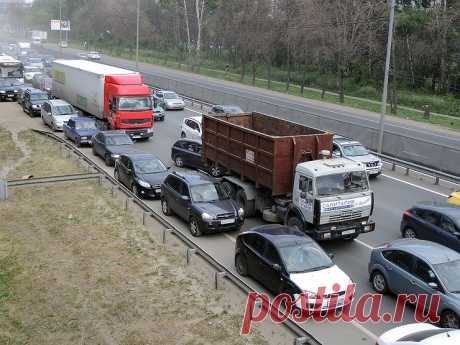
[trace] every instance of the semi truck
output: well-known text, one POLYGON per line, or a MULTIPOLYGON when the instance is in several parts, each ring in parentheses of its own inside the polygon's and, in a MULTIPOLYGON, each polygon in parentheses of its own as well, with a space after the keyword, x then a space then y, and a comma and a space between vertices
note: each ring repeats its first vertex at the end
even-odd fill
POLYGON ((99 127, 104 130, 115 129, 122 129, 134 139, 145 139, 153 136, 153 116, 151 96, 149 87, 144 84, 143 76, 139 73, 107 65, 84 60, 55 60, 52 67, 53 79, 53 96, 67 101, 84 112, 96 118, 99 127))
POLYGON ((370 219, 374 206, 374 195, 370 188, 366 167, 361 163, 341 158, 331 158, 333 134, 267 115, 253 112, 254 113, 203 115, 202 123, 203 133, 202 139, 204 164, 223 174, 222 183, 229 195, 238 201, 245 211, 246 218, 260 213, 265 221, 283 223, 292 227, 296 227, 317 240, 343 239, 348 240, 356 238, 359 234, 375 231, 375 223, 370 219))

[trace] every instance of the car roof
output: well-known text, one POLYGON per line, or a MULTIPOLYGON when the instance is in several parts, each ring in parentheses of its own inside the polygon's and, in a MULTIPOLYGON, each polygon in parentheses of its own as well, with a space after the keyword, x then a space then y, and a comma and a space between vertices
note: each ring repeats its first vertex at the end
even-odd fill
POLYGON ((108 136, 125 135, 127 135, 125 131, 123 130, 108 130, 110 131, 105 131, 101 132, 103 135, 108 136))
POLYGON ((342 145, 351 144, 356 144, 363 145, 358 141, 354 140, 354 139, 338 135, 334 135, 333 140, 336 144, 342 145))
POLYGON ((202 123, 202 116, 193 116, 185 118, 186 119, 191 119, 196 121, 202 123))
POLYGON ((46 92, 39 89, 31 88, 27 89, 26 88, 26 92, 28 91, 30 93, 46 93, 46 92))
POLYGON ((270 241, 272 243, 279 248, 298 243, 307 243, 314 242, 313 239, 302 232, 294 228, 283 225, 275 224, 270 224, 256 227, 249 230, 242 234, 248 234, 255 233, 270 241))
POLYGON ((123 154, 123 156, 125 156, 129 158, 134 161, 139 160, 144 160, 149 159, 156 160, 160 160, 158 157, 152 154, 144 153, 131 153, 127 154, 123 154))
POLYGON ((397 249, 401 249, 427 261, 429 263, 434 265, 456 260, 460 260, 460 254, 453 250, 440 244, 434 242, 422 240, 414 239, 399 239, 388 244, 387 248, 397 249))
POLYGON ((415 208, 419 208, 438 212, 448 216, 457 220, 460 220, 460 207, 456 205, 450 204, 446 202, 432 201, 426 201, 422 202, 418 202, 414 207, 415 208))
POLYGON ((191 172, 184 173, 182 172, 173 171, 171 174, 176 176, 184 180, 187 184, 192 185, 198 185, 203 184, 214 183, 218 181, 217 179, 203 174, 191 172))
POLYGON ((69 103, 63 100, 59 99, 55 99, 47 101, 49 103, 54 106, 65 105, 70 105, 69 103))

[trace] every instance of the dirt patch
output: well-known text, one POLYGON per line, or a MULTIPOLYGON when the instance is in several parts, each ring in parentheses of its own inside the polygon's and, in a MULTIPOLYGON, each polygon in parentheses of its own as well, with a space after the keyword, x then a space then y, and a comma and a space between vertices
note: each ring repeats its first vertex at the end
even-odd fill
POLYGON ((18 161, 23 155, 22 151, 14 141, 11 132, 8 131, 0 127, 0 178, 4 178, 8 173, 10 167, 18 161))
POLYGON ((241 315, 230 314, 222 304, 223 293, 209 289, 209 282, 183 266, 183 259, 168 249, 151 241, 145 229, 138 225, 133 218, 107 197, 103 187, 95 183, 75 182, 46 187, 11 189, 9 200, 0 204, 0 273, 0 344, 70 345, 75 344, 121 344, 132 345, 163 344, 266 344, 262 337, 255 334, 248 338, 238 337, 241 315))

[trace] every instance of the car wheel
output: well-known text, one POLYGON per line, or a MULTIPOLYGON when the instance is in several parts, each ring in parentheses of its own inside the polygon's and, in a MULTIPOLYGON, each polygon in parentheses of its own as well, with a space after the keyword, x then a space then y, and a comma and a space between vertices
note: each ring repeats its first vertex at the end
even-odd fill
POLYGON ((53 120, 51 127, 53 131, 57 131, 56 125, 55 124, 53 120))
POLYGON ((375 291, 381 294, 384 294, 388 292, 388 285, 386 279, 383 274, 379 271, 375 271, 372 273, 371 280, 372 286, 375 291))
POLYGON ((242 188, 237 192, 236 196, 236 200, 240 207, 242 207, 244 210, 246 217, 251 217, 255 215, 255 204, 254 200, 248 200, 245 192, 242 188))
POLYGON ((196 237, 200 237, 202 234, 202 232, 199 225, 198 221, 195 217, 191 217, 190 222, 190 231, 192 235, 192 236, 196 237))
POLYGON ((76 140, 76 145, 77 147, 81 147, 82 146, 81 141, 80 137, 79 139, 78 137, 76 140))
POLYGON ((289 217, 287 222, 287 226, 292 228, 296 228, 297 230, 302 231, 303 229, 303 225, 301 220, 296 217, 289 217))
POLYGON ((94 156, 97 156, 97 153, 94 145, 92 145, 92 152, 94 156))
POLYGON ((416 239, 417 237, 416 233, 415 232, 412 228, 405 228, 403 231, 403 237, 409 239, 416 239))
POLYGON ((114 177, 118 182, 119 180, 119 174, 118 169, 115 169, 114 172, 114 177))
POLYGON ((186 138, 186 133, 184 132, 181 133, 181 137, 182 139, 186 138))
POLYGON ((235 266, 238 273, 240 275, 244 277, 246 277, 248 274, 247 263, 246 259, 243 254, 237 254, 235 258, 235 266))
POLYGON ((105 162, 106 165, 108 166, 112 166, 113 164, 112 165, 112 160, 110 154, 106 154, 104 158, 105 162))
POLYGON ((167 216, 171 216, 172 214, 171 209, 170 211, 169 205, 166 199, 162 199, 161 202, 162 212, 167 216))
POLYGON ((440 324, 442 328, 451 328, 456 329, 460 328, 460 324, 458 315, 454 312, 450 310, 447 310, 441 313, 440 324))
POLYGON ((178 167, 183 167, 184 165, 184 164, 183 160, 181 156, 176 156, 174 162, 175 160, 175 165, 178 167))
POLYGON ((138 187, 134 182, 131 187, 131 190, 133 193, 134 194, 138 197, 141 197, 139 188, 138 187))

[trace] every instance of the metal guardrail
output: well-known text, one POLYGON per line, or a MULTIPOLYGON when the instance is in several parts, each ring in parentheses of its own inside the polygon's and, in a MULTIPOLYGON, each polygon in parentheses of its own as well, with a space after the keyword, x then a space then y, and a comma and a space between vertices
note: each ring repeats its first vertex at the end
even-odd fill
MULTIPOLYGON (((254 292, 258 291, 249 285, 237 276, 194 241, 186 236, 185 234, 149 206, 142 200, 135 195, 128 189, 95 163, 87 156, 73 145, 53 133, 46 131, 33 129, 33 131, 46 136, 61 143, 99 173, 95 174, 87 174, 98 178, 102 177, 125 194, 131 201, 137 205, 144 211, 143 216, 143 223, 145 223, 145 217, 149 216, 157 221, 164 227, 163 240, 166 232, 170 232, 182 241, 193 252, 201 257, 216 270, 215 277, 217 283, 218 277, 229 279, 228 280, 245 293, 254 292)), ((320 345, 322 344, 298 324, 289 318, 282 324, 286 327, 298 337, 294 340, 294 345, 320 345)), ((187 262, 189 259, 189 252, 187 252, 187 262)), ((280 314, 283 311, 279 310, 280 314)))
POLYGON ((88 174, 74 174, 57 176, 53 176, 34 178, 30 178, 15 180, 11 180, 7 181, 8 188, 9 187, 32 185, 50 183, 64 182, 85 180, 100 179, 103 176, 99 173, 92 173, 88 174))

